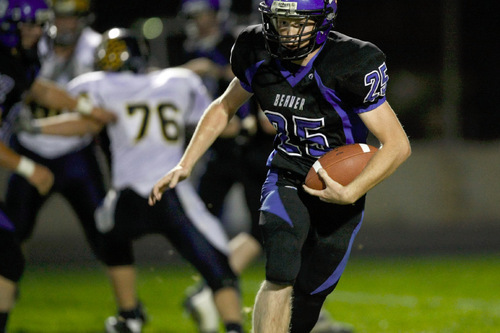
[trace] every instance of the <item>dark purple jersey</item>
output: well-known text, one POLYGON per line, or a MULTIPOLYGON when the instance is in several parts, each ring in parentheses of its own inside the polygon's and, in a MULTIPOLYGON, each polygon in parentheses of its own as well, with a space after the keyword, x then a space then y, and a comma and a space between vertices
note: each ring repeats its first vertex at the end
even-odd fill
POLYGON ((357 114, 370 111, 384 103, 388 78, 384 54, 373 44, 355 39, 337 32, 331 32, 323 47, 307 65, 303 67, 271 57, 266 50, 261 25, 249 27, 240 33, 233 48, 231 59, 232 69, 245 89, 255 94, 256 99, 277 131, 274 146, 275 150, 271 156, 270 166, 294 172, 304 176, 319 156, 338 146, 359 142, 366 142, 368 131, 357 114))
POLYGON ((0 110, 2 119, 5 119, 7 113, 15 104, 21 101, 24 93, 30 89, 30 87, 39 71, 40 67, 38 60, 34 61, 31 61, 27 58, 20 55, 15 56, 11 54, 11 50, 0 44, 0 110))

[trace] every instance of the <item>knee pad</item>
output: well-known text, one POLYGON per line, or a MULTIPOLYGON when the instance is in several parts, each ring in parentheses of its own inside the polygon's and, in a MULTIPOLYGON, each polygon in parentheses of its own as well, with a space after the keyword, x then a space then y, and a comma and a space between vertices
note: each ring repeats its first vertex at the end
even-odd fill
POLYGON ((266 280, 279 285, 293 285, 300 270, 301 262, 301 249, 303 241, 300 236, 297 235, 296 230, 283 220, 275 215, 269 213, 263 212, 261 219, 261 227, 264 244, 264 248, 266 256, 266 280))
POLYGON ((214 255, 214 259, 213 263, 209 265, 205 265, 203 268, 199 268, 198 271, 201 273, 207 284, 212 290, 214 293, 220 289, 228 287, 233 288, 239 290, 239 281, 237 277, 229 265, 229 261, 221 259, 226 256, 220 252, 216 251, 214 255))
POLYGON ((238 292, 240 291, 239 287, 238 278, 234 275, 232 276, 228 276, 224 278, 220 279, 207 279, 206 281, 208 286, 212 289, 213 293, 214 293, 221 289, 226 288, 233 288, 237 290, 238 292))
POLYGON ((133 251, 132 242, 127 239, 123 239, 115 237, 116 236, 112 233, 102 236, 102 242, 99 248, 99 256, 103 263, 107 266, 119 266, 130 265, 134 264, 134 258, 133 251))

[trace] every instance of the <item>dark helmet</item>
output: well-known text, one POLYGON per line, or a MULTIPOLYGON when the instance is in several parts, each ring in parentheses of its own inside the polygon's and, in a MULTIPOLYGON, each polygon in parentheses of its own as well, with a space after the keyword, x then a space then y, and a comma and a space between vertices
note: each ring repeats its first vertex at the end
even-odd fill
POLYGON ((188 16, 193 15, 200 12, 209 11, 218 11, 220 8, 220 4, 219 0, 183 0, 182 2, 181 11, 184 15, 188 16))
POLYGON ((265 0, 260 3, 259 10, 262 14, 263 26, 263 32, 265 37, 267 49, 272 56, 287 60, 295 60, 303 58, 319 47, 326 41, 328 33, 333 27, 337 9, 337 0, 265 0), (279 18, 299 19, 314 23, 314 27, 312 31, 303 33, 301 32, 296 35, 280 36, 277 26, 279 18), (305 46, 298 48, 290 47, 300 45, 309 41, 305 46))
POLYGON ((137 37, 131 30, 120 28, 113 28, 103 33, 103 38, 95 53, 95 67, 97 70, 118 72, 129 70, 137 73, 144 71, 147 65, 149 53, 145 40, 137 37))
POLYGON ((21 44, 19 26, 20 23, 32 23, 44 25, 44 28, 48 29, 49 23, 53 18, 53 13, 49 6, 45 0, 0 0, 0 43, 10 48, 16 48, 21 44))

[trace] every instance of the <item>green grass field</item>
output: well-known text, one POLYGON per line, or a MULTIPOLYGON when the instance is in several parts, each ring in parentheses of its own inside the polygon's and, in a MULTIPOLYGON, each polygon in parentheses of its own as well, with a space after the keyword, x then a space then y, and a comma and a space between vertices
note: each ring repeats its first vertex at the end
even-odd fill
MULTIPOLYGON (((500 256, 496 254, 463 256, 434 256, 358 258, 354 254, 336 291, 327 300, 325 306, 337 320, 353 324, 357 332, 500 332, 500 256)), ((108 282, 100 266, 89 265, 81 267, 43 267, 29 264, 21 285, 21 296, 12 314, 9 327, 11 333, 73 332, 103 332, 103 320, 116 311, 108 282)), ((140 265, 138 289, 151 319, 143 332, 148 333, 156 332, 173 333, 196 332, 194 325, 183 312, 181 305, 185 289, 199 279, 192 269, 181 264, 160 267, 161 265, 140 265)), ((244 310, 246 314, 246 325, 249 332, 250 314, 255 294, 263 277, 262 262, 246 271, 242 279, 244 310)))

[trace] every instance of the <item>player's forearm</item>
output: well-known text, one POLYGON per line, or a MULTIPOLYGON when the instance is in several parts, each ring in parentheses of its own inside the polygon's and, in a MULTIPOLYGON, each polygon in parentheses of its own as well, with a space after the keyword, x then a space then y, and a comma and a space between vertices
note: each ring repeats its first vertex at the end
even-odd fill
POLYGON ((16 170, 20 160, 20 156, 1 142, 0 143, 0 166, 9 170, 16 170))
POLYGON ((75 111, 86 116, 90 116, 104 123, 109 123, 115 121, 116 117, 113 113, 100 108, 94 105, 89 98, 83 95, 76 97, 74 97, 65 90, 53 82, 43 79, 36 79, 30 90, 29 98, 41 105, 56 110, 66 110, 75 111))
POLYGON ((200 121, 180 163, 185 168, 192 169, 195 164, 208 149, 212 144, 221 134, 238 109, 253 95, 243 89, 238 79, 236 77, 229 85, 225 92, 211 104, 205 112, 200 121))
POLYGON ((13 171, 26 178, 26 179, 30 179, 34 174, 36 170, 36 163, 30 159, 24 156, 20 155, 11 149, 0 142, 0 167, 4 168, 8 170, 13 171))
POLYGON ((371 189, 391 175, 411 154, 410 144, 407 136, 404 130, 388 102, 385 102, 374 110, 360 114, 361 118, 372 134, 378 139, 381 144, 381 148, 376 152, 364 169, 352 182, 343 189, 345 197, 354 202, 371 189))
POLYGON ((89 118, 85 118, 77 114, 69 113, 71 114, 63 114, 59 116, 51 117, 38 120, 34 123, 39 127, 41 133, 49 135, 72 136, 81 136, 87 134, 97 134, 102 128, 102 124, 99 122, 89 118))
POLYGON ((219 98, 210 105, 200 120, 188 146, 180 162, 181 165, 187 168, 192 169, 196 163, 205 153, 224 130, 230 119, 230 114, 219 98))
POLYGON ((32 86, 30 90, 30 97, 39 104, 43 106, 58 110, 64 110, 62 109, 73 110, 77 107, 77 99, 68 94, 65 90, 53 83, 47 80, 41 79, 36 79, 32 86))
POLYGON ((399 140, 392 140, 384 144, 371 159, 365 168, 357 178, 346 187, 346 190, 354 202, 374 187, 393 174, 396 170, 411 154, 411 148, 405 135, 399 140))

